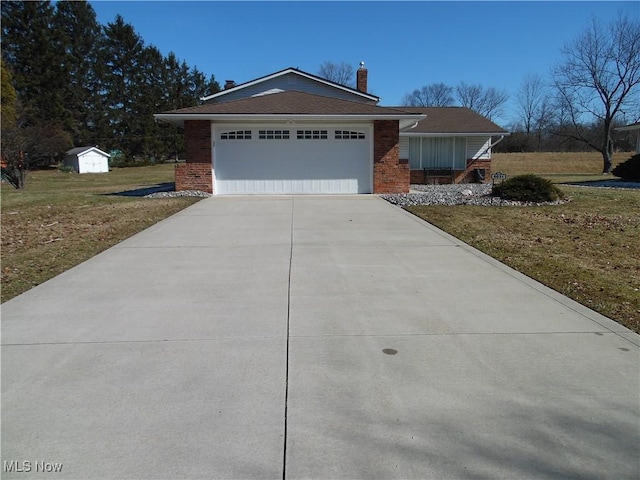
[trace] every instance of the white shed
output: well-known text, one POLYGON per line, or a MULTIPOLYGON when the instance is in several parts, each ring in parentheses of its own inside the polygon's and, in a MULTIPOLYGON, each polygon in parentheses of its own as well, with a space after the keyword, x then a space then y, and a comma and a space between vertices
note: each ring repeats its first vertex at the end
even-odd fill
POLYGON ((90 147, 78 147, 67 151, 64 160, 64 165, 71 167, 78 173, 103 173, 109 171, 109 165, 108 160, 110 156, 109 154, 95 147, 88 146, 90 147))

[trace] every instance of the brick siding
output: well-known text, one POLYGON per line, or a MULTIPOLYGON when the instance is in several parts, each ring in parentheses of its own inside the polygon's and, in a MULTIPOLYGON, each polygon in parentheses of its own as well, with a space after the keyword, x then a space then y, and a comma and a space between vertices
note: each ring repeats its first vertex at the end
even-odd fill
POLYGON ((408 160, 399 160, 399 122, 396 120, 376 120, 374 123, 374 137, 373 192, 377 194, 390 193, 408 193, 410 182, 410 170, 408 160))
POLYGON ((185 132, 186 154, 186 164, 177 165, 175 169, 175 182, 177 191, 188 190, 201 190, 209 193, 213 193, 213 178, 212 173, 213 163, 211 133, 211 125, 210 121, 186 120, 184 126, 185 132))
POLYGON ((213 193, 213 189, 212 168, 211 163, 186 163, 182 164, 176 165, 175 170, 175 179, 176 191, 191 190, 198 190, 213 193))

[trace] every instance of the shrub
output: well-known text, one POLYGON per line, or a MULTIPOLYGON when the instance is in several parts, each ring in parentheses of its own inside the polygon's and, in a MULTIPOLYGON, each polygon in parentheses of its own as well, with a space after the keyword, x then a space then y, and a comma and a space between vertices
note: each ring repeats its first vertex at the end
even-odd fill
POLYGON ((59 165, 58 167, 58 171, 64 173, 68 173, 75 172, 75 170, 72 166, 64 165, 59 165))
POLYGON ((563 192, 550 181, 541 177, 529 174, 512 177, 499 184, 493 186, 492 195, 510 200, 530 202, 549 202, 564 198, 563 192))
POLYGON ((640 154, 636 154, 624 162, 618 165, 612 170, 612 174, 624 180, 631 181, 640 181, 640 154))

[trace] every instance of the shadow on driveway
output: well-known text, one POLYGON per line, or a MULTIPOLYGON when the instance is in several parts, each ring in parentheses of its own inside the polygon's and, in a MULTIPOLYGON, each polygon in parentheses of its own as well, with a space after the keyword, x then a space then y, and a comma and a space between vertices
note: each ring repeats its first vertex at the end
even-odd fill
POLYGON ((137 189, 118 192, 109 193, 104 195, 109 195, 131 197, 143 197, 154 193, 163 192, 169 192, 175 190, 175 182, 164 182, 166 183, 161 183, 151 186, 137 189))

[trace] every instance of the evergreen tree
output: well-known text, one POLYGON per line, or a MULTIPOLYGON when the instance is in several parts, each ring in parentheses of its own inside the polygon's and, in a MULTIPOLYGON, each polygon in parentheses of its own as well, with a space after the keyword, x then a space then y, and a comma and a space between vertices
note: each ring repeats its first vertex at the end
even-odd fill
POLYGON ((6 68, 4 60, 0 59, 1 84, 0 89, 1 94, 0 99, 0 124, 4 127, 9 126, 14 128, 17 124, 17 95, 14 86, 11 72, 6 68))
POLYGON ((96 143, 96 129, 99 122, 100 102, 98 85, 101 73, 98 63, 98 51, 101 40, 102 30, 96 19, 96 14, 90 4, 85 1, 71 1, 63 0, 56 3, 56 10, 53 22, 53 28, 59 32, 61 47, 64 53, 63 74, 66 80, 63 98, 66 108, 69 112, 70 120, 67 130, 71 133, 75 145, 90 145, 96 143))
POLYGON ((140 153, 134 144, 134 125, 137 121, 135 107, 142 79, 142 74, 140 62, 144 48, 144 43, 142 39, 135 31, 132 25, 125 23, 123 18, 119 14, 112 23, 108 23, 105 29, 105 38, 100 52, 101 56, 99 61, 106 67, 101 84, 101 92, 103 99, 103 105, 106 115, 106 120, 103 124, 101 134, 109 148, 116 148, 122 150, 128 158, 140 153))
POLYGON ((139 87, 139 95, 136 101, 135 109, 137 113, 137 122, 135 132, 137 149, 147 160, 156 161, 165 157, 164 147, 158 126, 153 117, 161 107, 163 94, 163 90, 168 87, 164 82, 165 59, 156 47, 151 46, 145 48, 141 57, 141 83, 139 87))
MULTIPOLYGON (((48 162, 64 153, 55 151, 73 145, 97 145, 106 150, 121 150, 129 161, 136 159, 161 161, 167 158, 180 158, 184 151, 184 138, 177 127, 155 122, 153 118, 154 113, 197 105, 202 97, 220 91, 220 86, 213 75, 208 78, 196 68, 191 68, 172 53, 165 57, 155 46, 147 46, 132 26, 119 15, 104 27, 97 23, 95 12, 88 2, 60 0, 53 5, 48 1, 2 1, 2 56, 14 76, 12 81, 20 110, 18 130, 8 137, 15 138, 20 151, 24 151, 27 162, 48 162)), ((9 108, 3 104, 3 113, 9 108)))
POLYGON ((1 5, 2 19, 2 56, 13 74, 13 83, 23 108, 23 119, 26 125, 37 125, 44 122, 50 122, 69 125, 68 113, 64 104, 64 91, 66 79, 62 68, 64 53, 60 47, 61 43, 60 32, 53 28, 54 9, 48 1, 23 2, 19 1, 3 1, 1 5))

